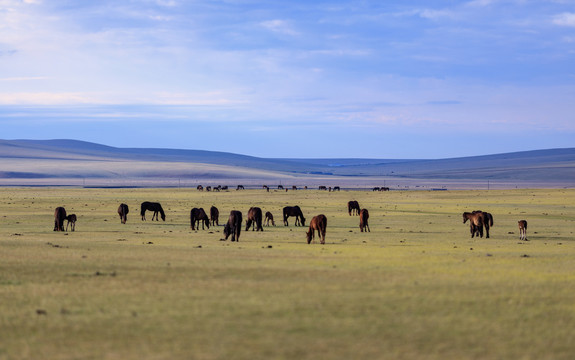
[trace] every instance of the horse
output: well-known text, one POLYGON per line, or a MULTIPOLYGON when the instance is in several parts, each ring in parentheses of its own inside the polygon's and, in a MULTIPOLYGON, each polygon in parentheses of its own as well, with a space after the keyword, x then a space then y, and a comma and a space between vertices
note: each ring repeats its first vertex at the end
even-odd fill
POLYGON ((203 208, 193 208, 190 212, 190 221, 192 230, 196 230, 194 226, 197 226, 199 231, 200 220, 202 223, 202 230, 204 230, 206 225, 209 230, 210 221, 208 217, 203 208))
POLYGON ((266 190, 268 193, 269 191, 269 186, 265 185, 263 185, 262 188, 266 190))
POLYGON ((66 217, 67 222, 66 227, 66 231, 68 231, 68 225, 72 224, 71 225, 71 231, 74 232, 75 230, 75 222, 77 221, 77 217, 75 214, 71 214, 67 216, 66 217))
POLYGON ((255 227, 256 232, 257 231, 263 231, 262 222, 262 212, 261 208, 257 207, 251 207, 248 212, 246 223, 246 231, 248 231, 251 225, 253 231, 255 227))
POLYGON ((224 232, 225 240, 227 240, 230 235, 232 236, 231 240, 232 242, 237 241, 239 242, 240 232, 241 234, 242 218, 242 212, 235 210, 231 210, 228 220, 224 228, 224 232))
POLYGON ((299 206, 295 205, 297 206, 290 207, 292 206, 287 206, 283 208, 283 215, 284 225, 288 227, 288 217, 293 216, 297 217, 296 218, 295 224, 297 227, 299 223, 300 226, 305 226, 305 219, 301 210, 299 206))
POLYGON ((244 190, 245 189, 243 185, 237 185, 236 191, 237 190, 244 190))
POLYGON ((269 222, 271 221, 273 226, 275 226, 274 217, 273 219, 273 214, 271 212, 267 211, 265 214, 265 222, 266 226, 269 226, 269 222))
POLYGON ((361 232, 365 232, 364 231, 365 228, 366 232, 370 232, 370 229, 368 224, 369 214, 368 210, 366 209, 361 209, 359 216, 360 218, 360 223, 359 225, 361 232))
POLYGON ((211 206, 210 211, 210 219, 212 226, 219 226, 219 211, 216 206, 211 206))
POLYGON ((204 189, 202 185, 198 185, 197 188, 198 191, 203 191, 204 189))
POLYGON ((319 186, 318 189, 319 190, 327 190, 327 187, 322 185, 323 186, 319 186))
POLYGON ((336 191, 340 191, 340 186, 334 186, 333 189, 334 193, 336 191))
POLYGON ((352 213, 354 215, 359 215, 360 209, 359 203, 357 201, 353 200, 348 202, 348 212, 351 217, 352 213))
POLYGON ((146 222, 145 214, 146 210, 153 211, 152 221, 153 221, 155 217, 156 221, 159 221, 158 217, 158 213, 160 213, 162 219, 164 222, 166 217, 164 211, 160 203, 152 202, 146 202, 148 201, 141 203, 141 219, 146 222))
POLYGON ((63 223, 66 218, 66 211, 64 207, 56 207, 54 213, 54 231, 64 231, 63 223))
POLYGON ((466 223, 468 219, 470 222, 470 227, 471 237, 473 238, 478 231, 480 237, 482 238, 483 236, 483 215, 480 213, 476 213, 464 212, 463 215, 463 223, 466 223))
POLYGON ((284 190, 284 187, 282 185, 278 185, 277 189, 280 190, 284 190))
POLYGON ((320 241, 321 244, 325 244, 325 236, 326 232, 327 220, 326 216, 322 214, 313 217, 310 223, 308 232, 306 232, 307 238, 307 243, 310 244, 313 238, 315 240, 315 231, 317 230, 320 241))
POLYGON ((486 234, 486 238, 490 238, 489 232, 490 228, 490 226, 493 226, 493 218, 492 214, 478 210, 477 211, 473 211, 473 213, 481 213, 483 218, 483 225, 485 229, 486 234))
POLYGON ((518 220, 518 224, 520 235, 520 240, 526 241, 527 240, 526 236, 527 226, 527 221, 525 220, 520 220, 519 222, 518 220))
POLYGON ((127 215, 129 212, 129 208, 127 204, 122 203, 118 208, 118 213, 120 217, 122 225, 123 223, 124 225, 127 221, 127 215))
POLYGON ((292 190, 297 190, 298 189, 297 186, 293 185, 292 188, 292 190))

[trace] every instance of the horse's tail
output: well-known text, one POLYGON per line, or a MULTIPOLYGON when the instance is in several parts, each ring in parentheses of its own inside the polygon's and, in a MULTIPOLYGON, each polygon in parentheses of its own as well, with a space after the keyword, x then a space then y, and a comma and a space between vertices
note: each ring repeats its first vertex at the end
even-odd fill
POLYGON ((489 212, 488 217, 489 225, 492 226, 493 226, 494 222, 493 221, 493 217, 489 212))

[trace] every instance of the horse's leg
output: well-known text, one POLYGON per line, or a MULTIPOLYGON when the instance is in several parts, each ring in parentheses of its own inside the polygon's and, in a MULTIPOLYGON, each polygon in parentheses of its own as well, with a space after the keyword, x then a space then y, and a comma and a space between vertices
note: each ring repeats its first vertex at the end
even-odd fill
POLYGON ((488 223, 485 223, 485 226, 486 238, 490 238, 489 233, 489 231, 490 227, 488 223))

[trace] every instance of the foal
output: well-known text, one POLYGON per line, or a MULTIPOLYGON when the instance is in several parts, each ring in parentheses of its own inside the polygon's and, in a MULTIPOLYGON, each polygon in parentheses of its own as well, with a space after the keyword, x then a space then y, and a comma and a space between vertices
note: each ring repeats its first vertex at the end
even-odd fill
POLYGON ((526 239, 527 221, 525 220, 519 220, 518 223, 520 235, 520 240, 522 240, 526 241, 528 239, 526 239))
POLYGON ((72 224, 71 225, 71 231, 75 231, 75 223, 77 219, 77 217, 75 214, 71 214, 66 217, 67 222, 66 227, 66 231, 68 231, 68 225, 72 224))

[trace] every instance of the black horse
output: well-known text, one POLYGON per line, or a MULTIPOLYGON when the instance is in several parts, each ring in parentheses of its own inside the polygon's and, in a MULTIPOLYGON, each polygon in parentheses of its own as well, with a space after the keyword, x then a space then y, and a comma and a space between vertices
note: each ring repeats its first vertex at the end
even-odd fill
POLYGON ((251 207, 248 212, 248 214, 246 222, 246 231, 248 231, 251 225, 253 231, 255 227, 256 232, 257 231, 263 231, 262 221, 262 217, 263 217, 261 208, 257 207, 251 207))
POLYGON ((64 226, 63 226, 65 218, 67 217, 65 208, 63 207, 57 207, 54 212, 54 231, 64 231, 64 226))
POLYGON ((197 226, 199 231, 200 220, 202 223, 202 230, 204 230, 206 225, 209 230, 210 221, 208 217, 203 208, 193 208, 190 213, 190 221, 192 230, 195 230, 196 225, 197 226))
POLYGON ((353 200, 348 202, 348 212, 350 216, 353 215, 359 215, 361 209, 359 204, 358 201, 353 200))
POLYGON ((241 234, 242 218, 242 212, 235 210, 231 210, 229 218, 224 228, 224 232, 225 240, 227 240, 230 235, 232 236, 231 240, 232 242, 237 241, 239 242, 240 232, 241 234))
POLYGON ((146 220, 145 215, 146 210, 153 211, 153 215, 152 220, 156 219, 156 221, 159 221, 158 217, 158 213, 160 213, 162 219, 164 222, 166 217, 164 211, 160 203, 152 202, 146 202, 148 201, 141 203, 141 218, 144 222, 146 220))
POLYGON ((298 207, 297 205, 292 207, 288 206, 283 208, 283 215, 284 225, 288 227, 288 219, 291 215, 296 217, 295 225, 298 226, 305 226, 305 219, 301 210, 299 206, 298 207))
POLYGON ((122 203, 118 208, 118 213, 120 217, 122 225, 123 223, 124 225, 127 221, 127 215, 129 212, 129 208, 127 204, 122 203))
POLYGON ((219 226, 219 211, 216 206, 211 206, 210 211, 210 217, 211 225, 214 226, 219 226))

